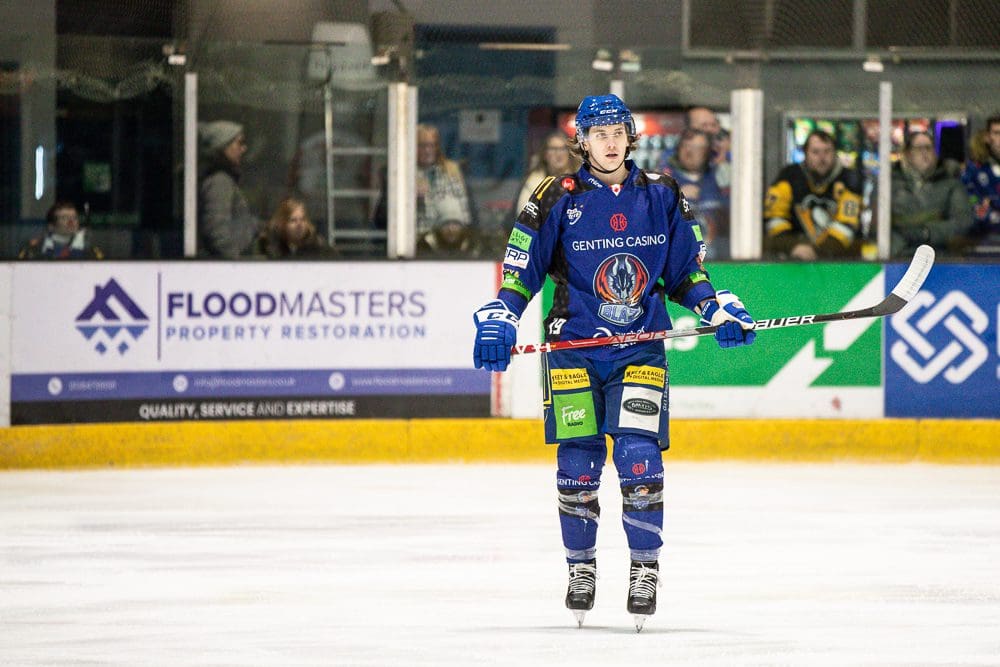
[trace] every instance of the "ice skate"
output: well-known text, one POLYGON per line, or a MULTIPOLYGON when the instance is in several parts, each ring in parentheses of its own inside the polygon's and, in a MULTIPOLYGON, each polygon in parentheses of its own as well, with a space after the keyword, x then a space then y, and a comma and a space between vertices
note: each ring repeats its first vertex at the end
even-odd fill
POLYGON ((569 583, 565 603, 567 608, 574 612, 579 627, 582 627, 583 622, 586 612, 593 608, 594 602, 597 575, 596 570, 596 560, 569 564, 569 583))
POLYGON ((659 584, 658 569, 658 562, 645 562, 631 561, 627 607, 628 612, 633 614, 637 632, 641 632, 646 619, 656 612, 656 589, 659 584))

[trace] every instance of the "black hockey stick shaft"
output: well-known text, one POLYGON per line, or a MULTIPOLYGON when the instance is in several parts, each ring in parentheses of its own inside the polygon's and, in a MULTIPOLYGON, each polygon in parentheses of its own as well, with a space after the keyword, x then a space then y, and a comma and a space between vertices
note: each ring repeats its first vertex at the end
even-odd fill
MULTIPOLYGON (((846 320, 888 316, 898 312, 915 296, 923 284, 933 265, 935 253, 930 246, 922 245, 916 251, 903 277, 885 298, 874 306, 857 310, 826 314, 799 315, 757 320, 754 327, 755 331, 846 320)), ((546 352, 568 349, 578 349, 610 345, 635 343, 714 334, 720 326, 703 326, 689 329, 668 330, 544 343, 516 345, 512 347, 512 355, 546 352)))

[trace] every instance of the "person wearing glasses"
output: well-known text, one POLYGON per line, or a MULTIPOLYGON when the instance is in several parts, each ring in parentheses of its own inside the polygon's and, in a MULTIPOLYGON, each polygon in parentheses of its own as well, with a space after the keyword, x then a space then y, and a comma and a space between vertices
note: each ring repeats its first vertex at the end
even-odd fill
POLYGON ((949 174, 944 165, 940 164, 932 135, 925 131, 913 131, 906 136, 900 161, 892 166, 891 181, 892 204, 891 233, 891 253, 892 257, 911 256, 918 246, 924 244, 930 245, 940 252, 948 252, 951 247, 972 224, 972 212, 966 188, 959 179, 949 174))
POLYGON ((540 149, 531 159, 530 170, 523 182, 516 203, 515 215, 523 209, 533 191, 545 177, 566 174, 575 173, 581 165, 579 158, 571 152, 569 139, 562 130, 554 130, 547 135, 540 149))
POLYGON ((86 229, 82 228, 79 211, 74 203, 66 201, 58 201, 47 211, 47 229, 45 234, 31 239, 19 252, 18 259, 27 260, 68 259, 104 259, 104 253, 100 248, 92 244, 86 229))

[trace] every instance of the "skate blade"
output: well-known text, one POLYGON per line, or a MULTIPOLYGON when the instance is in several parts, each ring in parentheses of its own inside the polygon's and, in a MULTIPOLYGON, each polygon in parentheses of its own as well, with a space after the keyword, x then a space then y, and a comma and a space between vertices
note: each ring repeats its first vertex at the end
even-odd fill
POLYGON ((643 628, 645 621, 650 617, 647 615, 637 614, 633 614, 633 617, 637 633, 641 632, 643 628))
POLYGON ((586 611, 580 610, 574 610, 573 613, 576 619, 578 624, 578 628, 582 628, 582 627, 586 613, 586 611))

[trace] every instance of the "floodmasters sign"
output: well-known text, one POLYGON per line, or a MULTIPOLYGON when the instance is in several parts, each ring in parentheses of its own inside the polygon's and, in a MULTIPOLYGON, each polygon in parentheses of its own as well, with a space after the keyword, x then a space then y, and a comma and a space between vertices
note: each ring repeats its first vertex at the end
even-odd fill
POLYGON ((471 368, 469 313, 492 295, 493 266, 485 263, 312 263, 276 264, 254 263, 140 263, 20 264, 12 267, 11 418, 12 424, 148 420, 363 417, 479 416, 489 414, 489 375, 471 368))

